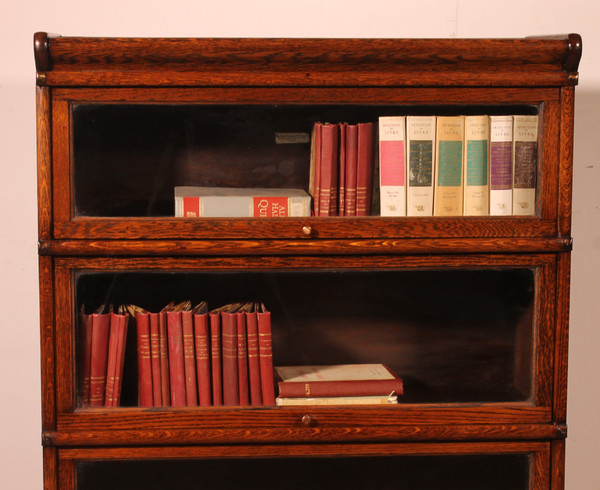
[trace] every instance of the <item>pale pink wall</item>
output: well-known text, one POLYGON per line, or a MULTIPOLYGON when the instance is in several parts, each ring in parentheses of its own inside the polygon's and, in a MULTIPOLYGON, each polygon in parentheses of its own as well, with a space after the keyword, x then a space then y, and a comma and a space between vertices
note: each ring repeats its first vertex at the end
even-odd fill
POLYGON ((283 0, 221 0, 214 2, 198 0, 106 0, 101 3, 83 0, 4 2, 0 24, 0 204, 1 217, 0 244, 0 489, 41 489, 39 354, 37 287, 34 71, 31 37, 37 29, 68 35, 189 36, 397 37, 506 37, 575 32, 582 34, 584 46, 580 85, 577 92, 573 235, 574 239, 569 392, 569 432, 567 458, 567 490, 591 490, 600 488, 600 468, 597 455, 600 437, 600 383, 599 330, 600 304, 600 165, 597 116, 600 112, 600 32, 597 27, 600 10, 598 0, 504 0, 500 2, 461 0, 384 1, 320 0, 287 1, 283 0))

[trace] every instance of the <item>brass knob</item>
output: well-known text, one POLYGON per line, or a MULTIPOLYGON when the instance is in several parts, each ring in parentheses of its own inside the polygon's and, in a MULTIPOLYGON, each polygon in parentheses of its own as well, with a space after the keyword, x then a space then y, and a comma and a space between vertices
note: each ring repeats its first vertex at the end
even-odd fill
POLYGON ((301 420, 302 422, 305 426, 309 426, 314 425, 315 421, 313 419, 309 414, 304 414, 301 420))
POLYGON ((304 235, 309 236, 310 236, 312 232, 312 228, 310 226, 306 226, 306 225, 302 227, 302 231, 304 235))

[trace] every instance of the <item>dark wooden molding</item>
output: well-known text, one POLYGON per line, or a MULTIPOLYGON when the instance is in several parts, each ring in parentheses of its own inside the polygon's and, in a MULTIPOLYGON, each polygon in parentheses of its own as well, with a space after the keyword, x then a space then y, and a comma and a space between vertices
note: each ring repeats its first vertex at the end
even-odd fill
POLYGON ((183 86, 357 86, 451 86, 459 83, 471 86, 559 86, 569 82, 568 75, 576 71, 581 52, 581 38, 577 34, 548 38, 492 39, 329 39, 307 38, 302 39, 202 38, 122 38, 52 37, 45 33, 38 33, 34 36, 37 72, 46 72, 46 84, 68 86, 167 86, 175 84, 183 86))
POLYGON ((50 52, 50 42, 48 33, 44 32, 36 32, 34 35, 34 56, 37 73, 52 70, 52 60, 50 52))

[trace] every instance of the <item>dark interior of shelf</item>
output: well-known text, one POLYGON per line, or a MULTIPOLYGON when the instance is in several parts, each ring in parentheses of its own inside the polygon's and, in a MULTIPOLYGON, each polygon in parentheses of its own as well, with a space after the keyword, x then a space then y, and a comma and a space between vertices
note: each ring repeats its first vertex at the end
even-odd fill
MULTIPOLYGON (((77 306, 85 305, 88 314, 102 304, 135 304, 151 311, 158 311, 171 301, 191 300, 195 304, 205 300, 212 309, 231 302, 262 301, 272 313, 274 365, 384 363, 404 379, 405 393, 400 399, 400 403, 461 403, 525 401, 533 395, 532 376, 535 269, 478 269, 474 270, 386 270, 364 271, 205 272, 185 273, 133 272, 120 273, 76 273, 77 306)), ((137 405, 136 349, 135 337, 130 330, 125 368, 122 405, 137 405)))
POLYGON ((207 460, 141 461, 106 461, 78 462, 77 467, 77 490, 124 489, 163 490, 168 488, 197 489, 282 489, 315 490, 319 489, 420 490, 442 489, 447 490, 524 490, 529 488, 530 456, 519 454, 499 455, 421 456, 400 456, 353 458, 348 457, 306 458, 287 458, 207 460))
POLYGON ((174 215, 174 186, 193 186, 291 188, 309 189, 310 142, 289 142, 289 138, 276 139, 276 134, 299 133, 309 137, 314 122, 377 122, 379 115, 538 114, 538 106, 517 105, 461 106, 319 105, 256 105, 78 104, 73 107, 73 199, 75 216, 88 217, 165 217, 174 215), (288 143, 276 143, 287 139, 288 143))

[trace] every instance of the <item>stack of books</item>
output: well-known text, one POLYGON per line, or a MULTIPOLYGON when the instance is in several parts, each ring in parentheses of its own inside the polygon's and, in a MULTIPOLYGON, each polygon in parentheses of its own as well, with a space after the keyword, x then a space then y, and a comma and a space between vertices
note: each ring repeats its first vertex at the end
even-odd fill
POLYGON ((205 301, 192 308, 190 301, 177 304, 170 304, 159 312, 150 312, 131 304, 127 308, 135 320, 138 355, 138 404, 144 407, 275 405, 271 336, 271 314, 262 304, 250 303, 229 304, 209 311, 205 301))
POLYGON ((398 395, 403 395, 403 381, 384 364, 348 364, 346 365, 334 365, 282 366, 275 367, 278 391, 276 402, 278 406, 329 405, 385 405, 397 403, 398 395))

